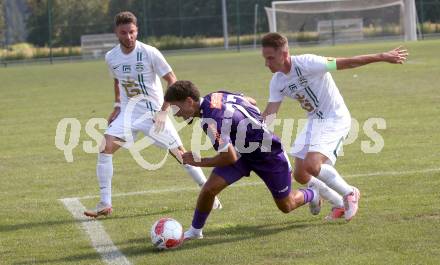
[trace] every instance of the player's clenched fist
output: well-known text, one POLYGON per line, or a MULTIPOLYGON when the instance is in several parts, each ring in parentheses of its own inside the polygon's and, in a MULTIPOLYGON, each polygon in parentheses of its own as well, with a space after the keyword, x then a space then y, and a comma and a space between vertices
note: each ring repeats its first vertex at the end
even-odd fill
POLYGON ((194 164, 198 163, 196 162, 201 160, 190 151, 182 154, 182 158, 183 164, 196 165, 194 164))

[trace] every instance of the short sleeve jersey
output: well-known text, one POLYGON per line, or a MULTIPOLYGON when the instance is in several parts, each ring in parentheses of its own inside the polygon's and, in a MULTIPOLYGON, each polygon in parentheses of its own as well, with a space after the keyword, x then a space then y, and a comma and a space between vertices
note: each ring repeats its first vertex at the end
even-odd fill
POLYGON ((308 118, 317 119, 340 118, 345 118, 350 117, 349 112, 339 91, 331 75, 328 71, 328 66, 334 58, 330 58, 309 54, 297 56, 291 56, 292 68, 288 74, 278 72, 274 74, 270 83, 270 91, 269 102, 281 102, 285 96, 289 97, 298 101, 301 106, 308 114, 308 118))
POLYGON ((124 54, 120 48, 120 44, 116 46, 106 54, 105 58, 111 76, 119 81, 119 88, 122 108, 124 108, 130 99, 140 96, 145 98, 136 105, 152 110, 159 110, 163 103, 163 89, 161 83, 160 78, 173 70, 167 62, 162 54, 156 48, 138 41, 137 40, 135 48, 130 54, 124 54))
POLYGON ((220 152, 226 150, 231 143, 234 146, 237 152, 243 157, 254 160, 260 160, 265 158, 267 154, 283 152, 280 140, 274 135, 266 129, 260 112, 258 108, 250 103, 241 95, 222 91, 208 94, 208 95, 201 99, 201 114, 202 118, 201 125, 203 130, 209 137, 213 145, 214 149, 220 152))

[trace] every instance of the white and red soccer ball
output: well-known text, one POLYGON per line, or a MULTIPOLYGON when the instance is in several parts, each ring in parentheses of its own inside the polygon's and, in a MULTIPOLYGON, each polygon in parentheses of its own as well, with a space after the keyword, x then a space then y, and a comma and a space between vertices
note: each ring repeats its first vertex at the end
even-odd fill
POLYGON ((161 218, 152 225, 151 232, 151 240, 154 246, 159 249, 171 249, 179 247, 183 243, 184 239, 184 235, 182 225, 177 221, 171 218, 161 218))

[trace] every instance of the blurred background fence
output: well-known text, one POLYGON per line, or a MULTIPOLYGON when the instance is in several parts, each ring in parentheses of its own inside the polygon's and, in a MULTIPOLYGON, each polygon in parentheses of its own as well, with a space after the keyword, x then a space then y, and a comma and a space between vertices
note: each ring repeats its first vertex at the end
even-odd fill
MULTIPOLYGON (((255 45, 259 43, 260 35, 269 31, 268 19, 264 8, 271 6, 273 0, 0 0, 0 60, 5 66, 9 61, 31 59, 53 60, 58 57, 69 58, 85 58, 81 48, 81 37, 85 35, 93 35, 109 33, 113 33, 113 17, 117 12, 125 10, 131 11, 138 17, 139 39, 157 47, 162 50, 170 50, 200 48, 222 48, 239 49, 243 46, 250 45, 255 45), (225 21, 228 29, 224 31, 225 21), (225 10, 227 16, 221 16, 225 10), (229 37, 225 43, 225 36, 229 37)), ((440 32, 440 0, 416 0, 419 38, 436 37, 440 32)), ((90 57, 101 57, 102 53, 92 53, 90 57)), ((301 41, 306 43, 313 40, 302 37, 301 41)))

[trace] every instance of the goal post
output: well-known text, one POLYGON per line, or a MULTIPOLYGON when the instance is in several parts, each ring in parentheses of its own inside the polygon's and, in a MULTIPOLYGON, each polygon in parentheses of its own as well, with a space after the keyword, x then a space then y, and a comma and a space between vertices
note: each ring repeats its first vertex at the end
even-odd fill
POLYGON ((343 42, 379 38, 394 38, 408 40, 417 40, 416 28, 416 15, 415 0, 301 0, 296 1, 273 1, 271 7, 265 7, 267 17, 270 31, 283 33, 291 39, 296 39, 297 41, 334 42, 343 42))

